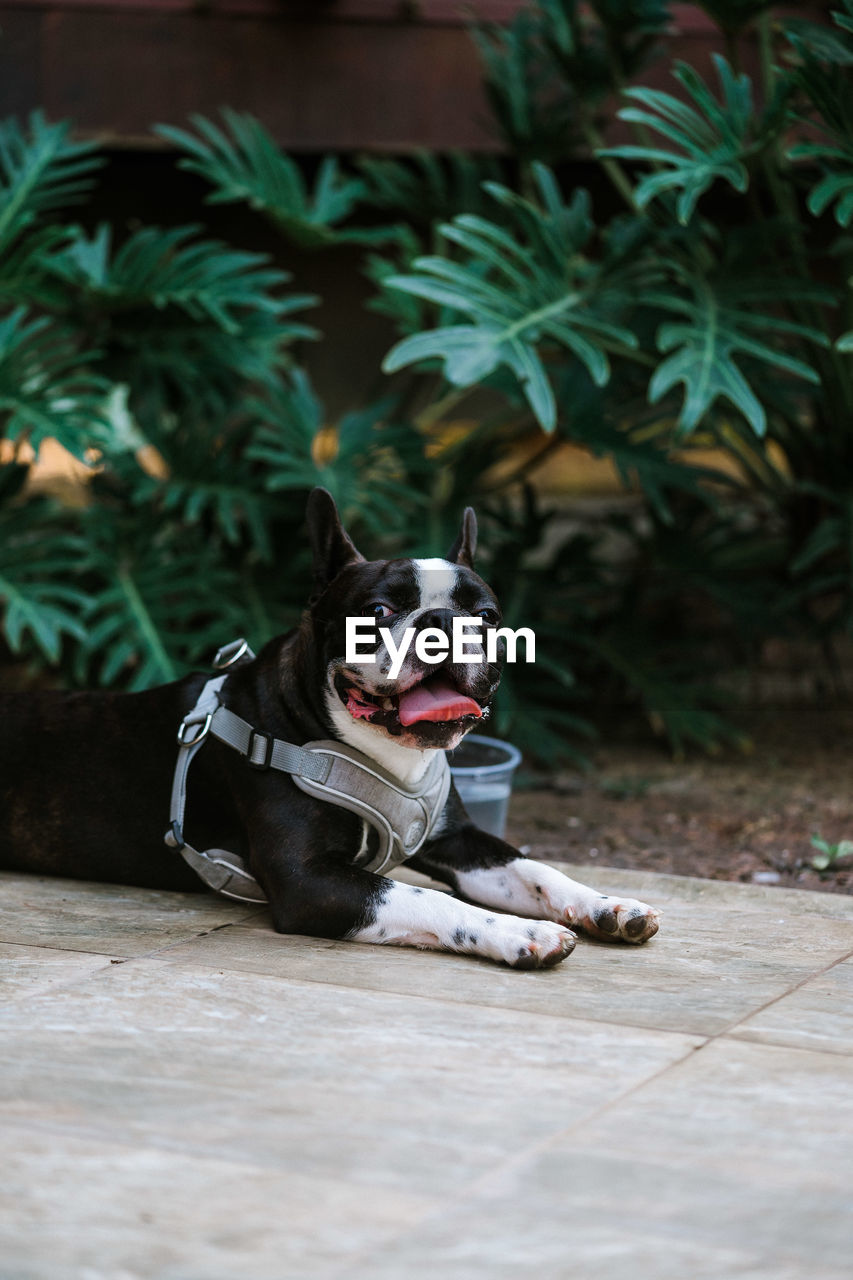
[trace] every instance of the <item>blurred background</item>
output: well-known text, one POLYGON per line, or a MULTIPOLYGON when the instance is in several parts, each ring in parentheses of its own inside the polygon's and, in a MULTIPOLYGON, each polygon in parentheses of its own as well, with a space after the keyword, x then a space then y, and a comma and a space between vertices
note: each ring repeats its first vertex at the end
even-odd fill
POLYGON ((237 634, 258 645, 296 622, 308 593, 304 498, 315 483, 330 489, 365 554, 445 553, 466 503, 481 516, 481 570, 501 596, 508 624, 537 630, 537 665, 509 669, 490 727, 544 767, 587 760, 595 735, 626 718, 676 752, 746 745, 750 704, 814 705, 843 698, 853 604, 853 83, 853 4, 780 7, 744 0, 668 5, 661 0, 477 0, 33 0, 3 5, 0 38, 0 686, 118 686, 136 690, 179 677, 237 634))

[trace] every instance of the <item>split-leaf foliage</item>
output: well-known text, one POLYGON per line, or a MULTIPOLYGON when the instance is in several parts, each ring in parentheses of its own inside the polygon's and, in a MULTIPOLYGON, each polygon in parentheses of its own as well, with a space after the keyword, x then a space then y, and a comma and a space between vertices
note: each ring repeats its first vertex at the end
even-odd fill
POLYGON ((710 77, 679 61, 666 74, 671 16, 662 0, 531 0, 510 24, 475 29, 494 121, 510 156, 505 164, 470 156, 323 162, 312 182, 258 121, 233 111, 158 130, 208 187, 208 202, 245 205, 303 252, 362 244, 375 307, 399 329, 378 398, 330 420, 300 363, 313 301, 266 256, 214 239, 203 225, 88 230, 75 223, 75 209, 96 199, 100 151, 40 114, 0 124, 0 609, 6 649, 51 679, 141 688, 179 676, 237 633, 257 644, 295 622, 309 589, 302 516, 306 492, 318 482, 332 491, 355 535, 374 553, 442 554, 468 501, 482 513, 484 571, 501 595, 508 625, 535 627, 538 663, 509 669, 491 725, 547 761, 578 753, 601 704, 632 698, 678 750, 739 738, 713 678, 719 666, 752 662, 769 636, 810 639, 831 661, 835 641, 853 628, 853 0, 843 0, 826 25, 776 15, 766 3, 734 0, 703 4, 721 34, 710 77), (527 484, 570 441, 607 460, 635 499, 578 524, 527 484), (84 503, 71 506, 31 491, 30 460, 48 438, 56 438, 91 470, 84 503), (575 160, 594 158, 599 173, 589 192, 577 186, 575 160))

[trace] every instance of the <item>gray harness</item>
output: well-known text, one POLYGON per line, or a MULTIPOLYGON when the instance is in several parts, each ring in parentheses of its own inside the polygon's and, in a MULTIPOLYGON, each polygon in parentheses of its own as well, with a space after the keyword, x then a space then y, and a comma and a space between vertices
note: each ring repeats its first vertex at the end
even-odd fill
MULTIPOLYGON (((187 843, 183 832, 189 765, 210 734, 243 756, 249 768, 261 771, 274 769, 291 775, 296 786, 308 794, 355 813, 375 829, 379 837, 378 849, 371 855, 364 840, 353 862, 366 870, 381 873, 414 856, 433 832, 444 808, 450 784, 450 771, 444 752, 438 752, 415 787, 408 788, 369 757, 335 740, 313 740, 300 747, 258 730, 221 704, 221 693, 228 673, 208 679, 194 707, 182 720, 177 737, 179 748, 172 788, 169 829, 164 837, 167 845, 177 850, 210 889, 243 902, 265 903, 267 898, 240 855, 220 849, 196 850, 187 843)), ((220 649, 213 663, 220 671, 254 655, 246 642, 240 639, 220 649)))

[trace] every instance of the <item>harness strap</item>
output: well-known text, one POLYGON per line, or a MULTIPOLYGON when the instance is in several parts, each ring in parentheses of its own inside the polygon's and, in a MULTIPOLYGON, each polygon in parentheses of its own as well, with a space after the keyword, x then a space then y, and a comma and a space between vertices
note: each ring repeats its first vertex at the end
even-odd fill
POLYGON ((219 704, 219 692, 226 679, 224 675, 207 681, 195 706, 182 722, 178 732, 179 749, 173 781, 170 806, 170 826, 164 838, 167 845, 178 850, 184 859, 208 887, 226 896, 242 901, 264 904, 268 900, 240 855, 220 849, 197 850, 186 841, 183 833, 189 766, 204 742, 219 704))
POLYGON ((328 776, 330 764, 311 751, 257 730, 247 722, 220 704, 212 714, 209 730, 214 736, 246 757, 249 766, 260 771, 270 768, 322 782, 328 776))
MULTIPOLYGON (((178 730, 178 752, 170 804, 170 826, 164 841, 178 851, 209 888, 237 900, 262 904, 268 900, 241 855, 219 849, 197 850, 187 843, 183 832, 189 766, 209 734, 241 754, 249 767, 263 772, 271 768, 291 775, 295 784, 304 792, 357 814, 379 833, 378 850, 356 859, 356 864, 379 873, 413 856, 427 840, 442 814, 450 785, 450 772, 444 752, 437 752, 416 786, 410 789, 367 756, 335 740, 317 740, 300 747, 258 730, 221 704, 220 695, 228 673, 207 680, 193 709, 185 716, 178 730)), ((220 650, 213 665, 226 668, 245 657, 255 657, 245 641, 236 641, 220 650)))

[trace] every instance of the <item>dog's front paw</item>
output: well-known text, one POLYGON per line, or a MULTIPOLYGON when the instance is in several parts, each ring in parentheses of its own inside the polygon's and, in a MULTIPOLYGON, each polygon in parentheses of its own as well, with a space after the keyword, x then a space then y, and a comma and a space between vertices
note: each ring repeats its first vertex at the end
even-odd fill
POLYGON ((545 921, 532 921, 510 916, 499 918, 499 935, 490 940, 495 946, 492 957, 518 969, 550 968, 564 960, 573 950, 577 940, 575 934, 560 925, 545 921))
POLYGON ((588 907, 582 918, 577 919, 577 924, 591 936, 602 940, 640 944, 645 942, 657 933, 660 925, 661 912, 637 900, 602 895, 588 907))

